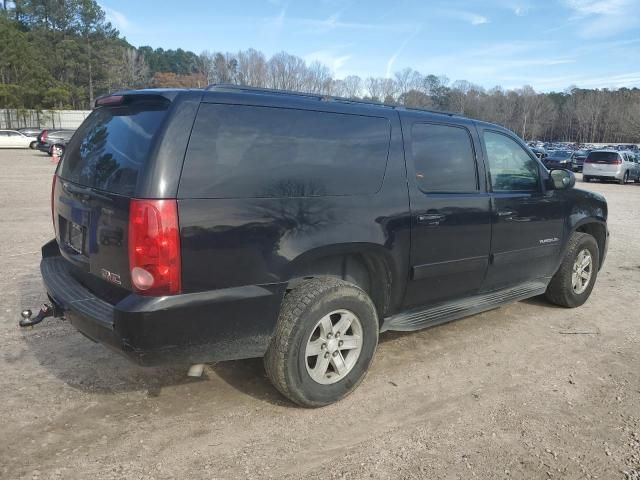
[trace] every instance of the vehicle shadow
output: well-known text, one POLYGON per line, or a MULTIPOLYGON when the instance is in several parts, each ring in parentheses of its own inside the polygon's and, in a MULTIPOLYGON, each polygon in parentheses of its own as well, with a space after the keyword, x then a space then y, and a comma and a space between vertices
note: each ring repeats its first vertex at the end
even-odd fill
MULTIPOLYGON (((221 362, 211 366, 212 371, 220 378, 233 388, 260 401, 264 401, 276 406, 281 406, 297 408, 302 408, 287 399, 276 390, 267 377, 264 367, 262 358, 251 359, 221 362)), ((408 336, 416 332, 393 332, 389 331, 381 334, 379 338, 379 346, 408 336)))
MULTIPOLYGON (((206 377, 199 378, 187 377, 187 366, 142 367, 102 345, 94 343, 82 335, 67 321, 50 317, 34 327, 20 329, 18 325, 19 318, 15 318, 15 328, 20 330, 24 348, 6 350, 2 352, 3 359, 7 364, 22 368, 26 366, 33 369, 43 368, 72 388, 88 393, 109 394, 137 391, 146 391, 148 396, 158 396, 164 387, 206 381, 206 377)), ((18 279, 17 292, 18 311, 23 308, 31 308, 35 316, 40 305, 47 300, 39 276, 35 274, 27 274, 18 279)))
MULTIPOLYGON (((64 320, 48 318, 34 327, 21 330, 24 348, 2 353, 4 361, 21 368, 34 362, 71 387, 87 393, 106 395, 130 392, 142 392, 151 397, 160 397, 163 388, 212 381, 211 389, 215 389, 215 380, 219 379, 240 392, 257 400, 279 406, 295 407, 294 403, 290 402, 275 389, 267 378, 262 358, 220 362, 209 366, 201 378, 187 377, 188 365, 142 367, 101 345, 92 342, 83 336, 70 324, 64 320)), ((18 281, 18 308, 27 307, 34 308, 46 300, 39 274, 24 274, 18 281)), ((414 332, 397 332, 389 331, 380 335, 379 342, 381 346, 395 342, 414 334, 414 332)), ((529 304, 549 308, 561 308, 548 303, 541 296, 524 301, 529 304)))
MULTIPOLYGON (((201 377, 187 377, 188 365, 177 365, 150 367, 141 366, 102 345, 94 343, 82 335, 67 320, 48 318, 41 323, 33 327, 20 330, 24 348, 2 352, 3 361, 22 369, 27 364, 33 369, 42 368, 67 385, 82 392, 105 395, 133 392, 142 392, 151 397, 160 397, 164 388, 211 381, 211 389, 215 389, 215 380, 219 379, 240 392, 256 399, 280 406, 294 406, 272 386, 266 375, 261 358, 222 362, 210 365, 201 377)), ((47 300, 38 274, 29 273, 18 280, 18 309, 31 308, 35 316, 39 306, 47 300)), ((19 329, 17 325, 19 318, 15 318, 15 328, 19 329)))
POLYGON ((222 380, 230 386, 242 393, 260 401, 263 401, 276 406, 302 408, 287 399, 276 390, 267 377, 264 367, 262 358, 254 358, 250 359, 220 362, 211 366, 211 370, 222 380))
MULTIPOLYGON (((210 367, 215 374, 231 386, 241 392, 257 399, 263 401, 279 406, 288 406, 299 407, 284 397, 275 389, 266 375, 262 358, 251 359, 221 362, 210 367)), ((381 345, 398 340, 411 335, 416 332, 402 332, 388 331, 379 335, 379 345, 381 345)))
POLYGON ((543 294, 538 296, 523 300, 521 302, 526 304, 535 306, 540 307, 552 309, 565 309, 565 307, 553 304, 544 298, 543 294))

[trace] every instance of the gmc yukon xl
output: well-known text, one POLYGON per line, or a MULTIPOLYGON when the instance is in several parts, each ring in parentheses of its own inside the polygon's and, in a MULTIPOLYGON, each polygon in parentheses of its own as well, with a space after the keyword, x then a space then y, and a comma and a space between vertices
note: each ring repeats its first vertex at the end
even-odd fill
POLYGON ((119 92, 103 98, 71 139, 54 176, 51 203, 55 237, 42 248, 41 273, 56 316, 65 316, 81 333, 145 365, 161 362, 201 363, 263 356, 267 374, 280 392, 300 405, 315 407, 335 402, 353 390, 363 378, 374 355, 380 331, 414 331, 538 295, 564 307, 580 307, 590 295, 608 249, 607 204, 603 196, 574 188, 575 178, 569 170, 547 170, 521 139, 499 126, 449 114, 336 98, 234 86, 219 85, 203 90, 148 90, 119 92))

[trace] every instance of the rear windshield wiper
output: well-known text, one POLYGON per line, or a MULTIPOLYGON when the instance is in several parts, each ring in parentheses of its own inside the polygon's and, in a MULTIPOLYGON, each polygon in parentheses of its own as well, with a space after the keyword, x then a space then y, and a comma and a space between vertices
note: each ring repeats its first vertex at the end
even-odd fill
POLYGON ((107 201, 111 202, 112 200, 110 197, 102 195, 98 193, 90 187, 86 187, 80 186, 67 182, 63 181, 63 189, 67 192, 71 194, 79 195, 85 197, 86 199, 91 198, 98 198, 107 201))

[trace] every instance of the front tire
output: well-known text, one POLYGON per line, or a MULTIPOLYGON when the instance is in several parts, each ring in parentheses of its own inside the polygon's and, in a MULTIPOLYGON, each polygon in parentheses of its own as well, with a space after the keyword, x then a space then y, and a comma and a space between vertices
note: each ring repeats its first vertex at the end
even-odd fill
POLYGON ((357 286, 339 279, 329 278, 316 278, 306 281, 289 292, 284 298, 275 332, 264 359, 265 369, 272 383, 284 396, 303 407, 321 407, 338 401, 353 391, 363 379, 370 365, 377 346, 379 326, 376 310, 368 295, 357 286))
POLYGON ((545 296, 550 303, 570 308, 574 308, 583 305, 589 297, 596 282, 599 265, 599 250, 598 245, 594 237, 586 233, 574 232, 570 239, 566 254, 558 270, 553 277, 547 288, 545 296))

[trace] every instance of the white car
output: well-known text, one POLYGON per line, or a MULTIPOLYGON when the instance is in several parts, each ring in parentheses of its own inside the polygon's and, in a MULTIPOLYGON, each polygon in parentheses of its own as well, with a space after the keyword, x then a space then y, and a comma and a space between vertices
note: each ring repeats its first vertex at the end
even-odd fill
POLYGON ((17 131, 11 130, 0 130, 0 148, 29 148, 34 139, 23 134, 17 131))
POLYGON ((583 169, 583 179, 586 183, 592 179, 605 180, 614 180, 621 184, 624 184, 631 180, 638 183, 640 180, 640 165, 635 155, 630 152, 611 150, 593 150, 587 157, 584 162, 583 169))

